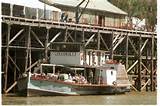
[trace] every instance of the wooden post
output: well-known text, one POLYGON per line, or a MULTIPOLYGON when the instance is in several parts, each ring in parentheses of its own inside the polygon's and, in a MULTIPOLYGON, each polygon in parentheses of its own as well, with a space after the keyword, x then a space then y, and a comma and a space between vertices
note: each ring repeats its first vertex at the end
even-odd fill
POLYGON ((28 62, 29 52, 30 40, 30 34, 31 26, 28 26, 27 31, 28 35, 27 39, 28 37, 27 41, 27 45, 26 54, 25 60, 26 58, 25 67, 25 72, 27 72, 28 62))
POLYGON ((111 40, 110 53, 110 59, 114 60, 113 59, 113 42, 114 38, 114 34, 113 31, 111 36, 111 40))
POLYGON ((82 30, 82 44, 83 56, 83 65, 87 64, 86 63, 86 58, 85 45, 85 41, 84 28, 82 30))
POLYGON ((5 69, 5 78, 4 91, 8 90, 7 89, 8 77, 8 70, 9 56, 9 44, 10 36, 11 26, 12 25, 8 24, 8 32, 7 30, 8 33, 6 39, 7 46, 6 51, 5 55, 6 53, 5 57, 6 59, 5 62, 6 60, 5 66, 6 64, 5 69))
POLYGON ((153 82, 154 84, 153 79, 154 74, 153 76, 154 66, 154 59, 153 61, 154 55, 154 35, 152 35, 152 39, 151 52, 151 68, 150 77, 151 81, 150 90, 153 91, 154 89, 154 85, 153 82))
POLYGON ((64 39, 64 42, 67 42, 68 34, 67 35, 68 31, 68 27, 66 27, 64 39))
POLYGON ((141 68, 142 56, 141 48, 142 44, 142 38, 140 34, 139 39, 139 49, 138 47, 139 54, 138 59, 139 57, 138 66, 138 87, 137 87, 140 92, 141 90, 141 74, 142 66, 141 68))
MULTIPOLYGON (((148 60, 149 52, 149 47, 147 43, 146 48, 146 65, 148 69, 149 65, 147 64, 149 64, 148 60)), ((146 86, 146 91, 148 91, 148 83, 146 86)), ((145 81, 146 83, 148 79, 148 78, 146 76, 145 81)), ((148 73, 146 70, 145 75, 149 75, 146 73, 148 73)))
POLYGON ((51 29, 47 28, 47 31, 45 43, 45 60, 48 61, 48 47, 47 47, 49 40, 48 42, 49 38, 49 30, 51 29))
MULTIPOLYGON (((31 53, 31 26, 29 29, 29 68, 32 64, 32 60, 31 53)), ((29 71, 31 72, 31 67, 29 71)))
POLYGON ((97 49, 100 50, 100 39, 101 41, 100 36, 101 36, 99 30, 98 31, 98 37, 97 41, 98 39, 97 45, 97 49))
POLYGON ((129 41, 128 43, 128 37, 129 37, 127 32, 126 41, 126 71, 128 68, 128 45, 129 41))
MULTIPOLYGON (((16 81, 17 73, 16 75, 17 70, 16 72, 16 66, 14 66, 14 82, 16 81)), ((14 62, 16 63, 16 52, 15 50, 14 62)), ((14 87, 14 92, 16 92, 16 87, 14 87)))

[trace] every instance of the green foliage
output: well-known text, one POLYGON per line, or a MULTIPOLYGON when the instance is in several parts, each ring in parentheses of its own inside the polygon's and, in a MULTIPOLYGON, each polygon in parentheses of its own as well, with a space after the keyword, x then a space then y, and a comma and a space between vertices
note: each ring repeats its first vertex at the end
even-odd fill
POLYGON ((150 31, 153 31, 154 29, 155 24, 156 24, 157 8, 157 1, 155 0, 109 0, 111 3, 123 10, 128 13, 128 17, 130 18, 133 17, 137 17, 141 19, 144 19, 145 17, 146 21, 146 26, 147 24, 146 28, 150 31))

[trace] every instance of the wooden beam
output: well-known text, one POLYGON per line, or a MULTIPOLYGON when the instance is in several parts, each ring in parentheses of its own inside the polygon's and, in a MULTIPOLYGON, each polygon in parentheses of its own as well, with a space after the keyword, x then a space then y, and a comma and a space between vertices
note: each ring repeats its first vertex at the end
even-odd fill
POLYGON ((153 79, 154 81, 153 77, 154 65, 154 59, 153 61, 154 55, 154 42, 155 38, 154 40, 154 35, 152 35, 152 39, 151 44, 152 42, 151 47, 151 68, 150 77, 151 81, 150 90, 153 91, 154 91, 155 88, 154 87, 153 79))
POLYGON ((106 49, 109 50, 109 49, 102 36, 102 34, 100 37, 106 49))
POLYGON ((4 92, 7 93, 11 90, 11 89, 17 85, 17 81, 16 81, 4 92))
POLYGON ((146 69, 149 74, 150 72, 150 71, 143 63, 142 61, 141 64, 145 69, 146 69))
POLYGON ((30 34, 31 26, 28 26, 27 30, 28 36, 27 35, 28 40, 27 38, 27 45, 26 54, 25 61, 26 59, 25 64, 25 72, 27 72, 28 63, 29 51, 30 46, 29 48, 30 44, 30 34))
POLYGON ((49 47, 51 43, 55 41, 58 36, 62 34, 61 33, 62 32, 57 33, 47 45, 47 47, 49 47))
POLYGON ((138 62, 138 86, 137 87, 140 92, 141 90, 141 86, 142 86, 141 82, 142 78, 141 74, 142 68, 141 64, 142 62, 142 56, 141 58, 142 54, 141 48, 142 46, 142 39, 140 34, 139 39, 139 49, 138 47, 139 54, 138 59, 139 57, 138 62))
POLYGON ((141 91, 145 88, 148 83, 149 83, 150 79, 148 79, 148 80, 143 86, 141 89, 141 91))
POLYGON ((123 41, 125 37, 121 37, 117 43, 116 44, 115 46, 114 44, 113 51, 114 51, 122 41, 123 41))
POLYGON ((9 44, 11 44, 24 30, 25 29, 22 29, 9 41, 9 44))
POLYGON ((137 60, 133 63, 135 64, 131 64, 133 65, 129 67, 127 71, 127 74, 134 66, 135 68, 135 66, 138 62, 138 60, 137 60))
POLYGON ((139 91, 132 85, 131 86, 135 91, 139 91))
POLYGON ((101 35, 98 29, 98 37, 97 41, 98 39, 97 45, 97 49, 100 50, 100 42, 101 44, 100 39, 101 41, 100 37, 101 35))
POLYGON ((130 39, 131 38, 128 38, 129 42, 131 45, 135 53, 138 55, 138 53, 134 45, 130 39))
POLYGON ((36 65, 38 64, 38 61, 37 61, 31 65, 29 66, 31 67, 27 68, 27 71, 31 69, 36 65))
POLYGON ((68 37, 70 37, 72 41, 73 43, 74 41, 74 40, 70 33, 68 31, 68 37))
POLYGON ((94 34, 93 34, 86 43, 85 46, 86 47, 94 37, 96 35, 94 34))
POLYGON ((111 40, 112 44, 111 42, 110 50, 110 54, 109 59, 112 59, 113 60, 114 51, 113 50, 113 46, 114 34, 112 30, 111 40))
POLYGON ((45 42, 45 60, 48 61, 48 48, 49 36, 49 30, 51 29, 47 28, 47 30, 45 42))
POLYGON ((11 26, 12 25, 8 24, 8 29, 7 33, 8 31, 6 39, 7 46, 5 56, 6 61, 5 59, 6 63, 5 62, 6 67, 5 65, 5 72, 4 70, 5 74, 5 78, 4 89, 5 92, 7 90, 8 76, 8 70, 9 56, 9 42, 10 38, 11 26))
POLYGON ((127 33, 126 40, 126 52, 125 50, 126 54, 126 69, 128 69, 128 35, 127 33))
POLYGON ((66 27, 65 31, 64 42, 67 42, 68 38, 67 40, 68 36, 68 27, 66 27))
POLYGON ((19 68, 14 61, 10 56, 9 54, 8 56, 12 62, 19 72, 20 72, 20 69, 19 68))
POLYGON ((33 35, 42 47, 44 47, 43 43, 42 43, 38 37, 32 29, 31 31, 32 35, 33 35))
POLYGON ((147 39, 144 43, 141 49, 141 53, 142 52, 147 43, 149 39, 147 39))

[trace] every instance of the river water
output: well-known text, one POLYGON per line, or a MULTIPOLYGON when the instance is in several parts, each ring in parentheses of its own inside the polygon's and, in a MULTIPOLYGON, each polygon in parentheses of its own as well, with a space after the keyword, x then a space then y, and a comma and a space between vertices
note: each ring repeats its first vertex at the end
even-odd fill
POLYGON ((25 97, 9 96, 2 96, 2 104, 5 105, 156 105, 157 101, 157 93, 155 92, 129 92, 125 94, 115 95, 97 95, 79 96, 56 96, 38 97, 25 97))

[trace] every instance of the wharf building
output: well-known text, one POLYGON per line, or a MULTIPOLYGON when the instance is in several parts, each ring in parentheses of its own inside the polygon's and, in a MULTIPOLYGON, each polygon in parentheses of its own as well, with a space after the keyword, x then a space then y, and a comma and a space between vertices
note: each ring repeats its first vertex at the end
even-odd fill
POLYGON ((157 41, 157 34, 154 32, 141 31, 133 30, 131 26, 125 22, 125 17, 127 17, 127 13, 123 11, 106 0, 94 0, 84 1, 82 4, 80 0, 53 0, 53 3, 47 4, 43 4, 41 1, 45 2, 45 0, 33 0, 28 0, 25 4, 23 0, 19 2, 13 2, 13 0, 6 0, 1 3, 2 7, 2 15, 1 19, 2 31, 1 37, 2 41, 1 50, 2 48, 2 87, 4 93, 12 92, 16 92, 17 84, 17 80, 20 75, 28 71, 32 72, 34 68, 40 61, 47 62, 55 62, 54 58, 49 58, 53 55, 68 55, 73 56, 78 54, 81 61, 77 60, 79 64, 100 65, 104 62, 106 58, 120 61, 125 65, 128 76, 132 85, 131 88, 137 91, 148 90, 155 91, 157 85, 156 80, 157 64, 157 47, 156 49, 157 41), (94 55, 96 59, 93 60, 94 55))

